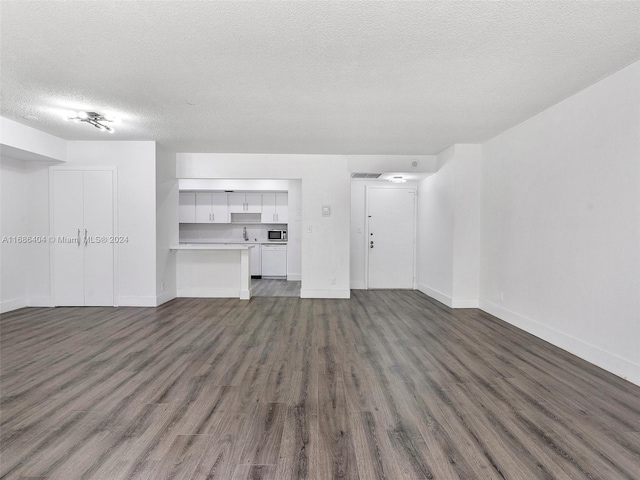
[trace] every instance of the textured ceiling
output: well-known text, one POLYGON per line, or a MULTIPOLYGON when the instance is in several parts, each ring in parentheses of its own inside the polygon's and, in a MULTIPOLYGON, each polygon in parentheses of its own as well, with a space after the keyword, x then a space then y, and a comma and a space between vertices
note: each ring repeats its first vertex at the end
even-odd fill
POLYGON ((175 151, 200 152, 380 154, 434 154, 457 142, 479 142, 491 137, 640 58, 640 2, 528 2, 292 2, 136 1, 1 1, 0 7, 2 115, 66 139, 156 140, 175 151), (64 121, 65 112, 80 109, 116 114, 122 119, 114 134, 103 133, 88 125, 64 121))

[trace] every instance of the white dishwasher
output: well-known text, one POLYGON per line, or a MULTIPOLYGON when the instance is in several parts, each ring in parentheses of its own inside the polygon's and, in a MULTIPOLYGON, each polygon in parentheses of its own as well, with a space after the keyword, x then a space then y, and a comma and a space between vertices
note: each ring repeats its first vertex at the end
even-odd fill
POLYGON ((268 277, 286 278, 287 272, 287 244, 262 244, 261 250, 262 262, 262 278, 268 277))

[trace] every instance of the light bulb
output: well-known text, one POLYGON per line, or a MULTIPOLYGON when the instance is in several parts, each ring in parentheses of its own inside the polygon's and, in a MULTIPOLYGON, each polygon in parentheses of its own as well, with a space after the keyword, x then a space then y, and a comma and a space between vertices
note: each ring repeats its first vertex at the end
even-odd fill
POLYGON ((388 180, 392 183, 404 183, 407 181, 401 176, 395 176, 388 180))
POLYGON ((88 117, 88 116, 87 112, 81 111, 79 113, 78 111, 77 117, 80 119, 87 119, 88 117))

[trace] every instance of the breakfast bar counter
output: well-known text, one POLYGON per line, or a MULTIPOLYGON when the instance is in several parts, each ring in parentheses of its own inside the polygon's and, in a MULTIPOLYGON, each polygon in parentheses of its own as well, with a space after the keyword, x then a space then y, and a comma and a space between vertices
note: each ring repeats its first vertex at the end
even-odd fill
POLYGON ((254 246, 240 243, 228 243, 224 244, 210 243, 187 243, 171 246, 170 250, 177 253, 177 296, 181 297, 238 298, 247 300, 251 298, 250 251, 254 246))

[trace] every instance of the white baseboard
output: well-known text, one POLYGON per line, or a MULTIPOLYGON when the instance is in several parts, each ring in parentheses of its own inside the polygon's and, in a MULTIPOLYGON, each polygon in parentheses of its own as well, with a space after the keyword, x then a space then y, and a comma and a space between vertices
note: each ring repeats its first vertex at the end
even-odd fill
POLYGON ((170 292, 166 292, 157 296, 156 301, 156 306, 159 306, 167 302, 176 298, 176 294, 175 290, 170 292))
POLYGON ((353 281, 351 282, 350 283, 350 288, 353 289, 358 289, 358 290, 367 288, 366 287, 364 281, 353 281))
POLYGON ((479 298, 462 298, 454 297, 452 301, 452 308, 479 308, 479 298))
POLYGON ((346 299, 350 298, 350 290, 336 290, 314 289, 301 289, 300 298, 311 298, 334 299, 346 299))
POLYGON ((157 297, 153 296, 118 296, 118 302, 117 306, 146 307, 156 307, 157 297))
POLYGON ((481 299, 479 303, 480 309, 496 317, 577 356, 635 384, 640 386, 640 365, 590 344, 582 340, 503 307, 487 300, 481 299))
POLYGON ((240 298, 240 290, 232 288, 185 288, 177 290, 177 297, 209 298, 240 298))
POLYGON ((289 274, 288 272, 287 277, 287 281, 302 281, 301 274, 289 274))
POLYGON ((418 283, 418 290, 430 297, 440 302, 449 307, 453 307, 453 299, 449 296, 437 290, 433 289, 422 283, 418 283))
POLYGON ((27 299, 25 298, 18 298, 16 299, 7 300, 0 302, 0 313, 4 313, 23 308, 28 306, 27 299))
POLYGON ((53 298, 48 296, 44 296, 40 297, 30 297, 26 300, 29 307, 54 307, 53 298))
POLYGON ((479 298, 466 298, 452 297, 430 287, 420 282, 417 289, 428 296, 438 301, 451 308, 479 308, 479 298))

